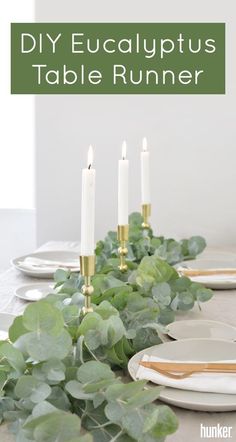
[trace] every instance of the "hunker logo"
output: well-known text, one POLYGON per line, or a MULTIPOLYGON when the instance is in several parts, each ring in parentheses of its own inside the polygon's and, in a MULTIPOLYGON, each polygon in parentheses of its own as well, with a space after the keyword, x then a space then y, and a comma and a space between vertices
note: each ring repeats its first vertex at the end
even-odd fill
POLYGON ((232 428, 234 427, 228 426, 222 426, 218 423, 217 425, 213 426, 206 426, 201 423, 200 430, 200 437, 201 439, 206 438, 214 438, 221 439, 219 438, 226 439, 231 439, 232 437, 232 428))

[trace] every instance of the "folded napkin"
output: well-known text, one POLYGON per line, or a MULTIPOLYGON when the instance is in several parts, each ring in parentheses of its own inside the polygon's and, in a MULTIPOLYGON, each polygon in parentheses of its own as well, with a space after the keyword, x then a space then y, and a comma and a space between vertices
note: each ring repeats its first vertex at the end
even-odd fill
POLYGON ((221 274, 219 275, 216 274, 212 275, 206 275, 192 276, 190 277, 192 281, 199 282, 203 281, 203 280, 207 282, 213 282, 232 281, 236 281, 236 275, 231 275, 221 274))
MULTIPOLYGON (((156 370, 149 369, 140 365, 137 371, 136 376, 137 379, 145 379, 157 384, 169 387, 180 389, 204 392, 231 394, 236 394, 236 373, 211 373, 207 372, 193 374, 189 377, 184 379, 172 379, 160 374, 156 370)), ((163 359, 152 356, 144 355, 141 361, 156 362, 183 362, 188 363, 195 362, 209 362, 207 361, 176 361, 163 359)), ((213 361, 219 363, 236 363, 235 360, 228 361, 213 361)))
POLYGON ((58 268, 79 269, 79 260, 74 260, 70 262, 69 261, 65 262, 58 261, 54 260, 46 260, 35 257, 30 257, 30 256, 26 258, 25 257, 24 261, 20 261, 19 264, 21 267, 29 270, 33 270, 37 269, 37 271, 43 271, 51 269, 54 271, 58 268))

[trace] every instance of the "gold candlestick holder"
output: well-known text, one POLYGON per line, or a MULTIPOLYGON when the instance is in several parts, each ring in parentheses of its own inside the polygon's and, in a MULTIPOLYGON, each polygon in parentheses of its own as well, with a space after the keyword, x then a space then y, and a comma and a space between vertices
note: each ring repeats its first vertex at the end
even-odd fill
POLYGON ((118 250, 120 258, 120 263, 119 267, 120 271, 124 272, 127 271, 128 267, 126 263, 126 257, 128 253, 128 248, 127 250, 126 243, 128 242, 129 226, 130 225, 118 225, 117 236, 119 243, 120 241, 120 246, 118 250))
POLYGON ((84 276, 84 282, 85 282, 82 288, 82 292, 85 297, 85 304, 83 308, 83 314, 90 313, 88 312, 93 312, 93 309, 91 305, 91 296, 94 290, 94 289, 91 283, 91 278, 95 273, 95 255, 90 255, 92 256, 80 256, 80 271, 82 276, 84 276))
POLYGON ((151 215, 151 204, 142 204, 142 213, 143 219, 142 228, 145 229, 149 229, 151 226, 149 222, 149 218, 151 215))

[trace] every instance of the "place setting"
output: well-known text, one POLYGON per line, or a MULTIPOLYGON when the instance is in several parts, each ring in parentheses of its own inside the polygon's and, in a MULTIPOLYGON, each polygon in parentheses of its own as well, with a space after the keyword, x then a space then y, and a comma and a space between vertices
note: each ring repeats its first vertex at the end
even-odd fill
POLYGON ((164 387, 160 394, 159 399, 169 404, 184 408, 201 411, 231 411, 236 410, 236 346, 234 342, 216 339, 197 338, 193 339, 179 340, 162 344, 145 349, 133 356, 128 363, 128 370, 131 377, 135 380, 144 379, 150 381, 150 385, 160 385, 164 387))
POLYGON ((224 257, 217 256, 213 259, 207 259, 199 258, 195 260, 187 260, 175 266, 177 270, 180 275, 189 277, 192 281, 201 283, 205 286, 209 288, 217 290, 232 289, 236 289, 236 255, 229 254, 225 254, 224 257))
POLYGON ((236 410, 236 327, 219 321, 200 319, 194 320, 177 320, 167 325, 163 333, 168 337, 169 341, 143 350, 133 356, 128 363, 128 370, 132 379, 136 380, 147 379, 150 386, 159 385, 164 387, 160 394, 159 399, 164 402, 179 407, 198 411, 219 412, 236 410))
POLYGON ((11 262, 13 266, 24 274, 31 277, 47 279, 52 279, 57 269, 59 268, 73 272, 78 272, 80 268, 79 261, 78 253, 74 251, 58 250, 54 251, 43 251, 35 252, 29 255, 22 256, 14 259, 11 262))

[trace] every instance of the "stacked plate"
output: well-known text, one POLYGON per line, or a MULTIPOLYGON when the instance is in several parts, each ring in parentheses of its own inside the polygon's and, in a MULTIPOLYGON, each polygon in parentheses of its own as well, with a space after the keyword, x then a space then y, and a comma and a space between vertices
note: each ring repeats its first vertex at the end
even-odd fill
POLYGON ((157 345, 143 350, 132 357, 128 365, 128 369, 131 376, 134 380, 145 379, 152 381, 152 385, 157 384, 165 386, 160 395, 160 400, 173 405, 183 408, 205 411, 229 411, 236 410, 236 372, 223 372, 223 370, 217 373, 207 372, 195 372, 182 378, 175 374, 173 368, 172 374, 147 368, 140 365, 140 361, 158 361, 158 367, 163 367, 163 363, 169 366, 183 363, 189 367, 189 364, 202 364, 207 367, 211 364, 215 367, 215 363, 219 363, 225 367, 229 368, 229 363, 236 367, 236 328, 226 324, 214 321, 197 320, 191 321, 179 321, 173 323, 168 326, 168 332, 171 337, 178 340, 157 345))
POLYGON ((206 259, 200 258, 195 260, 185 261, 180 264, 177 264, 176 267, 177 271, 182 275, 190 277, 192 281, 201 283, 205 286, 209 288, 216 289, 232 289, 236 288, 236 260, 235 255, 226 254, 221 257, 216 255, 213 259, 206 259))
POLYGON ((37 301, 41 300, 49 294, 57 292, 54 288, 54 284, 52 283, 50 284, 46 282, 44 282, 40 283, 28 284, 17 288, 15 292, 15 296, 25 301, 31 301, 29 302, 37 301))
POLYGON ((44 278, 51 279, 58 268, 69 270, 73 272, 79 272, 79 257, 77 252, 71 251, 45 251, 43 252, 38 252, 16 258, 12 260, 12 265, 18 270, 19 270, 28 276, 40 278, 44 278))

